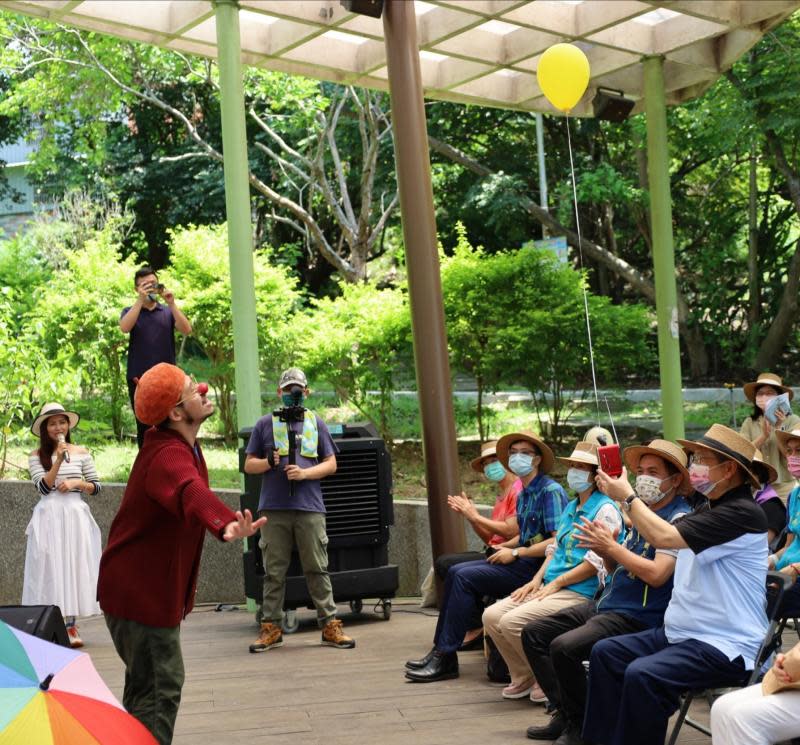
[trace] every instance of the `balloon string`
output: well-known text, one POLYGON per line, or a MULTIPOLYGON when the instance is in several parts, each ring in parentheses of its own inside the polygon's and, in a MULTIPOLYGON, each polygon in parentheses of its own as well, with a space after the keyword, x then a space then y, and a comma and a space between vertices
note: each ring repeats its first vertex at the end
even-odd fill
POLYGON ((600 425, 600 411, 599 398, 597 386, 595 368, 588 301, 584 271, 582 251, 582 241, 578 205, 575 173, 568 114, 565 119, 567 134, 569 156, 575 216, 578 239, 579 262, 582 275, 582 284, 585 316, 594 394, 596 402, 597 416, 597 424, 600 425))

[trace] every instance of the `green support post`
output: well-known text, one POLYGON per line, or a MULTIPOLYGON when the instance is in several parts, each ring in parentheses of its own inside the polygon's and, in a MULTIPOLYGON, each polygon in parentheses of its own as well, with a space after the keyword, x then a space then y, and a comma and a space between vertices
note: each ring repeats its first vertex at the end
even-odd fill
POLYGON ((234 346, 237 425, 240 430, 246 426, 252 426, 261 415, 261 405, 256 312, 248 160, 242 75, 238 3, 234 0, 216 0, 215 7, 220 89, 225 191, 231 287, 231 300, 234 346))
POLYGON ((684 426, 676 282, 673 237, 665 90, 662 57, 646 57, 643 64, 647 137, 648 174, 658 335, 658 349, 664 436, 671 440, 684 437, 684 426))
MULTIPOLYGON (((261 404, 256 311, 249 181, 249 173, 242 74, 239 17, 239 8, 237 0, 215 0, 215 10, 220 88, 222 136, 224 159, 224 175, 231 289, 231 303, 234 344, 236 407, 238 431, 247 426, 252 426, 261 415, 261 404)), ((247 598, 247 611, 255 613, 257 608, 253 599, 247 598)), ((242 492, 245 486, 243 474, 239 479, 242 492)), ((242 551, 246 550, 248 542, 242 541, 242 551)))

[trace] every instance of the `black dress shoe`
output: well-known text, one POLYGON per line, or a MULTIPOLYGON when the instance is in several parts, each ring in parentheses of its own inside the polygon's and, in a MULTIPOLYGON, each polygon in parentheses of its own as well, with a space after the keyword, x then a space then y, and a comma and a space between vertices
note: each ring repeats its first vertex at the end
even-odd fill
POLYGON ((483 649, 484 645, 484 641, 483 634, 480 634, 468 642, 464 643, 459 647, 458 651, 464 652, 465 651, 470 651, 479 649, 483 649))
POLYGON ((414 670, 424 668, 431 660, 433 656, 435 651, 435 647, 432 647, 431 649, 423 658, 410 660, 406 661, 405 666, 406 668, 414 670))
POLYGON ((565 731, 567 727, 567 723, 566 719, 561 711, 557 709, 552 713, 550 722, 546 725, 542 726, 532 726, 527 728, 526 733, 528 738, 538 740, 553 741, 560 737, 565 731))
POLYGON ((568 723, 565 730, 557 740, 556 740, 554 745, 585 745, 585 741, 581 738, 581 729, 570 723, 568 723))
POLYGON ((405 676, 408 679, 415 682, 432 682, 459 677, 458 661, 456 652, 448 652, 446 653, 434 650, 431 659, 425 667, 414 670, 407 670, 405 676))

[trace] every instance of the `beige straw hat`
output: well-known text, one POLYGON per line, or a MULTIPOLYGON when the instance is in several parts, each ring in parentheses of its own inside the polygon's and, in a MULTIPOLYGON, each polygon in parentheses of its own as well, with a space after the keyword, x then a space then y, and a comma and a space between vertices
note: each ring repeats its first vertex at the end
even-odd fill
POLYGON ((795 429, 791 431, 787 431, 775 430, 775 435, 777 439, 779 448, 784 457, 786 456, 785 448, 790 439, 796 439, 800 440, 800 429, 795 429))
POLYGON ((762 688, 764 695, 770 695, 785 690, 800 688, 800 642, 785 654, 785 658, 783 664, 783 668, 791 678, 793 682, 789 683, 784 683, 780 681, 771 668, 765 675, 762 682, 762 688))
POLYGON ((539 473, 547 473, 552 469, 554 462, 554 456, 552 450, 539 438, 530 432, 525 431, 506 434, 497 441, 496 450, 498 458, 504 467, 508 468, 509 449, 512 444, 521 441, 526 441, 532 444, 537 448, 541 455, 542 460, 539 466, 539 473))
POLYGON ((713 424, 701 437, 694 441, 680 439, 676 440, 686 451, 693 452, 699 449, 709 449, 726 459, 735 461, 744 471, 756 489, 761 487, 761 483, 757 476, 752 470, 752 461, 756 451, 755 446, 748 440, 733 430, 721 424, 713 424))
POLYGON ((56 402, 51 402, 43 405, 39 413, 31 425, 31 430, 34 435, 40 436, 41 425, 50 417, 56 415, 62 415, 68 418, 70 431, 77 426, 81 416, 75 412, 65 410, 61 404, 56 402))
POLYGON ((680 494, 690 487, 690 480, 687 468, 687 456, 683 449, 673 442, 661 439, 654 439, 649 444, 628 447, 623 452, 623 458, 628 469, 632 472, 636 471, 642 456, 650 454, 668 461, 677 468, 683 478, 677 490, 680 494))
POLYGON ((783 385, 781 377, 772 373, 761 373, 756 381, 747 383, 743 387, 744 394, 748 400, 755 403, 755 396, 758 388, 765 385, 770 386, 780 391, 788 394, 790 401, 794 396, 792 388, 783 385))
POLYGON ((610 445, 615 443, 615 440, 610 431, 603 427, 598 425, 591 428, 584 434, 583 441, 586 442, 593 443, 597 445, 610 445), (601 438, 606 442, 601 442, 601 438))
POLYGON ((472 460, 470 463, 471 469, 479 473, 482 473, 482 463, 484 459, 496 455, 497 440, 482 443, 481 447, 480 456, 472 460))
POLYGON ((598 466, 597 445, 589 442, 581 441, 576 444, 571 455, 567 457, 559 457, 558 460, 567 464, 576 464, 598 466))

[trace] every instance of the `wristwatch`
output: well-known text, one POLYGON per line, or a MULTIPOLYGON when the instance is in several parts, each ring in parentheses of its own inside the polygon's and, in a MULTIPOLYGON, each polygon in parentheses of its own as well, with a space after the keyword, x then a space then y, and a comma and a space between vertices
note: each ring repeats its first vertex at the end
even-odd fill
POLYGON ((514 559, 517 559, 519 556, 519 550, 518 548, 514 548, 513 550, 512 548, 511 554, 514 559))
POLYGON ((622 510, 627 513, 631 511, 632 504, 634 500, 639 498, 634 492, 624 500, 620 505, 622 510))

